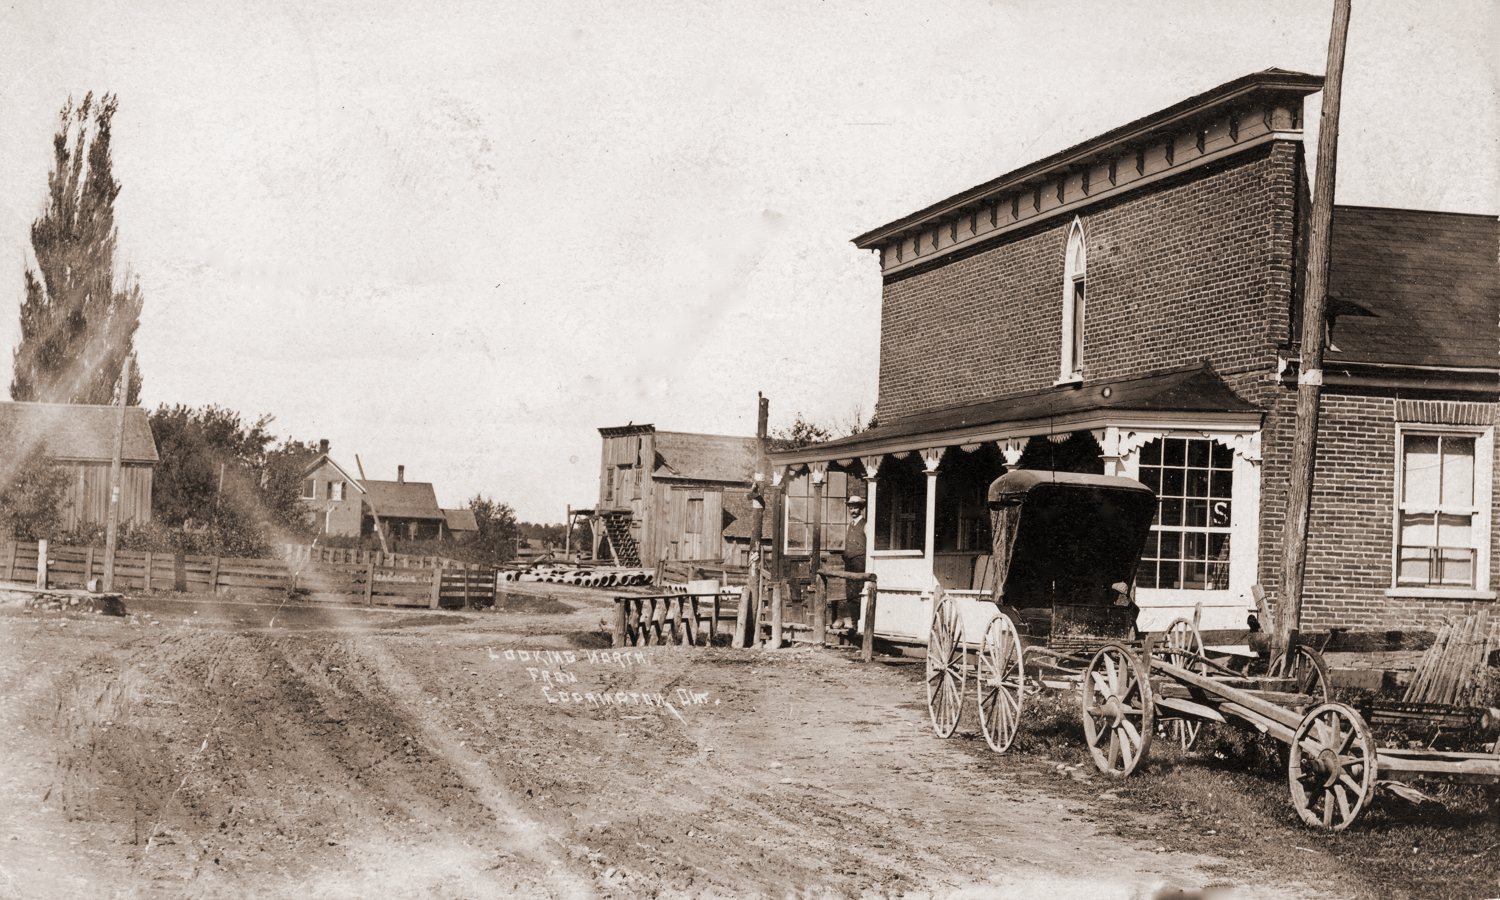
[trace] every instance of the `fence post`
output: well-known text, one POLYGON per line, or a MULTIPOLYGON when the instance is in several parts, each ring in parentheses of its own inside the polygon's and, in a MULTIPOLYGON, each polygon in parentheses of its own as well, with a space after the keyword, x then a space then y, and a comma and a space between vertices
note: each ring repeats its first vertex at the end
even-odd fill
POLYGON ((430 608, 435 610, 440 608, 440 601, 442 581, 442 570, 434 567, 430 603, 430 608))
POLYGON ((18 541, 12 540, 8 542, 5 581, 14 581, 15 560, 18 548, 18 541))
POLYGON ((36 587, 45 590, 48 586, 48 543, 46 539, 38 540, 38 551, 36 577, 36 587))
POLYGON ((177 592, 186 592, 187 588, 186 574, 185 553, 179 550, 174 553, 173 567, 174 565, 174 580, 173 589, 177 592))
POLYGON ((472 564, 466 562, 463 565, 463 591, 464 605, 466 609, 471 608, 470 599, 470 589, 469 580, 472 564))
POLYGON ((612 643, 613 647, 618 648, 626 645, 626 629, 627 613, 626 608, 627 598, 616 596, 615 601, 616 606, 615 625, 612 643))
POLYGON ((211 558, 209 577, 210 594, 217 594, 220 564, 220 558, 216 555, 211 558))
POLYGON ((865 601, 861 610, 862 624, 862 656, 864 662, 873 662, 873 636, 878 593, 878 579, 874 573, 870 573, 862 599, 865 601))
POLYGON ((91 546, 86 548, 85 557, 85 569, 82 584, 83 588, 87 589, 88 582, 92 579, 95 556, 95 549, 91 546))
POLYGON ((367 565, 366 571, 367 575, 365 597, 366 606, 373 606, 373 587, 375 580, 376 565, 373 561, 367 565))
POLYGON ((773 649, 778 649, 782 646, 784 605, 783 600, 785 583, 780 581, 772 581, 770 585, 771 620, 769 640, 769 646, 773 649))

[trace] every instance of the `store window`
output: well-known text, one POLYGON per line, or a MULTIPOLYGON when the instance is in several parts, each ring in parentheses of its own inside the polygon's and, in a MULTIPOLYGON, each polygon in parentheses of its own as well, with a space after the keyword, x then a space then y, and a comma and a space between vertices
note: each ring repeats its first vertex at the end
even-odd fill
POLYGON ((1154 440, 1141 448, 1139 480, 1158 495, 1157 514, 1143 553, 1136 584, 1144 588, 1195 590, 1227 590, 1229 581, 1230 528, 1232 520, 1233 451, 1210 439, 1168 438, 1154 440))
POLYGON ((913 452, 904 459, 887 457, 880 469, 876 488, 875 535, 875 551, 925 551, 926 503, 927 480, 919 453, 913 452))

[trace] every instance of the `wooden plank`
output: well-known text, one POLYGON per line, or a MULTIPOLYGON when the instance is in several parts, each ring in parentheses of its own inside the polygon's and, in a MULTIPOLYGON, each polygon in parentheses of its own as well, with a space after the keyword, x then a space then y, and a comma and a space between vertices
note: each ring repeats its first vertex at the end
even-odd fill
POLYGON ((616 648, 625 646, 627 616, 626 607, 627 599, 622 597, 615 597, 615 621, 612 639, 612 646, 616 648))
POLYGON ((14 581, 18 546, 18 541, 12 540, 7 542, 7 557, 5 577, 6 581, 14 581))
POLYGON ((144 553, 144 565, 143 590, 149 592, 153 590, 153 554, 150 550, 144 553))
POLYGON ((440 605, 443 578, 441 569, 433 569, 429 609, 438 609, 440 605))
POLYGON ((365 589, 365 603, 367 606, 372 605, 375 579, 375 573, 376 567, 374 563, 371 563, 366 566, 365 589))
POLYGON ((173 589, 178 592, 186 592, 187 586, 185 567, 185 556, 181 551, 174 553, 173 563, 174 567, 174 576, 173 589))
POLYGON ((862 621, 862 658, 865 663, 873 662, 874 644, 874 627, 878 594, 878 581, 872 572, 871 577, 862 593, 862 599, 864 607, 861 611, 862 621))

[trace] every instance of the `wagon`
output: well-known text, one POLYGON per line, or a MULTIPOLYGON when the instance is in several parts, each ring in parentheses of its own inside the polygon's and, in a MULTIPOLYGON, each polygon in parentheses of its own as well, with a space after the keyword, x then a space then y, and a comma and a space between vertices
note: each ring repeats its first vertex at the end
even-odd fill
POLYGON ((927 653, 926 680, 929 714, 938 736, 951 737, 962 714, 968 680, 973 677, 981 731, 992 750, 1004 753, 1015 739, 1027 695, 1045 687, 1072 687, 1081 695, 1083 729, 1090 754, 1101 773, 1127 777, 1147 758, 1153 739, 1162 734, 1190 748, 1203 722, 1232 722, 1267 734, 1286 745, 1288 781, 1294 807, 1306 823, 1338 831, 1348 826, 1373 797, 1378 781, 1440 780, 1500 784, 1500 754, 1378 749, 1365 719, 1352 707, 1330 700, 1327 668, 1316 648, 1296 643, 1262 667, 1231 668, 1206 655, 1194 622, 1178 618, 1161 634, 1139 634, 1129 587, 1155 512, 1156 498, 1147 487, 1126 478, 1021 470, 997 478, 987 493, 993 528, 993 570, 981 595, 991 610, 977 642, 965 638, 965 623, 975 619, 975 598, 935 593, 927 653))

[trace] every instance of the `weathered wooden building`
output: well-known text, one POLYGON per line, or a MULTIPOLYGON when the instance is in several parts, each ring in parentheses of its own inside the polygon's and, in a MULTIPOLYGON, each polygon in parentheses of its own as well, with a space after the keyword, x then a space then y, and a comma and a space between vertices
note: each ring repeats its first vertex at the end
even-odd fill
MULTIPOLYGON (((405 481, 404 466, 399 466, 396 481, 383 481, 355 478, 329 456, 324 445, 322 453, 303 470, 302 503, 319 534, 374 536, 376 518, 387 535, 400 539, 427 540, 451 537, 448 514, 438 506, 434 486, 430 483, 405 481)), ((469 533, 478 529, 470 512, 468 518, 458 515, 457 520, 468 525, 469 533)))
MULTIPOLYGON (((0 476, 9 481, 28 455, 39 448, 49 460, 69 471, 70 483, 61 505, 64 529, 71 529, 85 523, 106 524, 110 497, 110 476, 119 408, 108 406, 4 402, 0 404, 0 476)), ((120 522, 124 524, 143 524, 152 520, 152 493, 154 470, 159 458, 145 409, 131 406, 126 409, 122 458, 120 522)))
POLYGON ((653 425, 599 428, 603 442, 598 503, 589 513, 594 530, 595 558, 615 560, 624 565, 654 565, 659 559, 718 560, 725 558, 725 495, 743 497, 751 487, 755 454, 754 438, 657 431, 653 425))

